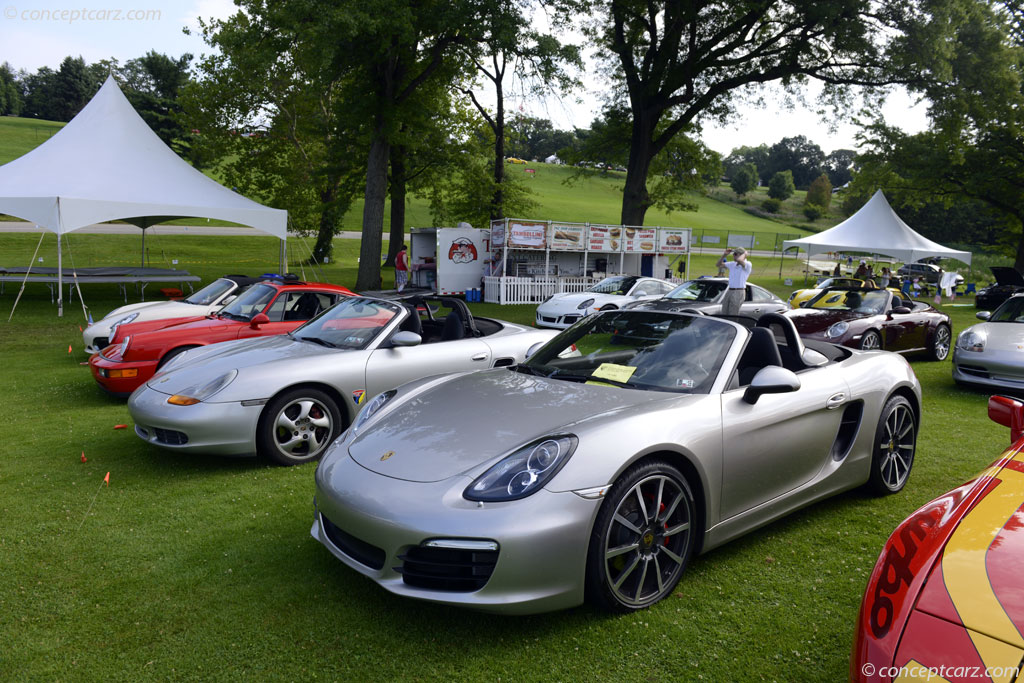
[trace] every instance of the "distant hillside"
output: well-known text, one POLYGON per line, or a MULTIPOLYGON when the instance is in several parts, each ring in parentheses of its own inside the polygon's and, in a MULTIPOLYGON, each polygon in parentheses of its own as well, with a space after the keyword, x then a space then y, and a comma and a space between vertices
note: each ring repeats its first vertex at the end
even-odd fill
MULTIPOLYGON (((537 163, 508 165, 508 174, 522 174, 533 191, 538 207, 522 218, 573 222, 618 223, 625 173, 611 172, 582 179, 570 185, 565 182, 573 172, 569 167, 537 163), (525 174, 526 169, 533 169, 535 173, 525 174)), ((754 216, 744 211, 741 205, 718 201, 708 197, 697 197, 699 211, 668 214, 655 208, 647 212, 646 225, 676 226, 717 232, 806 234, 805 231, 754 216)), ((0 164, 6 163, 30 151, 56 133, 64 124, 16 117, 0 117, 0 164)), ((433 225, 427 201, 413 196, 407 210, 407 226, 423 227, 433 225)), ((343 229, 359 231, 363 205, 359 199, 343 219, 343 229)), ((384 226, 389 227, 387 211, 384 226)))

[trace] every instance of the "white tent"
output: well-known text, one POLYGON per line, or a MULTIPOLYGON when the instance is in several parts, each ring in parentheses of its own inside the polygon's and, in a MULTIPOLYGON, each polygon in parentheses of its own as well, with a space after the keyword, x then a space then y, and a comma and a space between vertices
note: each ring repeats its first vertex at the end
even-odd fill
MULTIPOLYGON (((111 76, 79 114, 43 145, 0 167, 0 212, 30 221, 60 236, 98 222, 122 219, 142 228, 181 217, 216 218, 248 226, 281 238, 282 270, 287 229, 287 211, 266 207, 226 188, 194 169, 167 147, 134 110, 111 76)), ((62 300, 58 283, 58 309, 62 315, 62 300)), ((59 250, 58 279, 63 274, 59 250)))
POLYGON ((912 262, 928 256, 951 258, 971 264, 971 252, 951 249, 927 239, 916 232, 897 216, 879 189, 866 204, 852 216, 829 230, 801 239, 783 241, 784 249, 799 247, 807 251, 809 258, 819 253, 840 251, 884 254, 906 262, 912 262))

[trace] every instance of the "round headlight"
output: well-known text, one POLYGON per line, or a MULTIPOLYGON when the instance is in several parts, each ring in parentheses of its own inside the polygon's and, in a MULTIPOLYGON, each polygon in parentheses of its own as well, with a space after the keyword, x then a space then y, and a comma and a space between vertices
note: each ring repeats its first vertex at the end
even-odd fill
POLYGON ((477 501, 509 501, 525 497, 534 493, 542 487, 557 473, 572 454, 578 442, 577 437, 570 435, 547 438, 520 448, 499 461, 465 489, 463 496, 467 499, 477 501))
POLYGON ((984 352, 987 339, 986 335, 982 332, 970 328, 960 333, 957 342, 957 348, 964 351, 977 352, 984 352))
POLYGON ((578 310, 583 310, 593 305, 596 300, 592 298, 588 298, 579 304, 577 307, 578 310))
POLYGON ((139 312, 134 312, 120 319, 111 325, 109 335, 109 339, 113 340, 115 338, 117 330, 120 325, 129 323, 135 320, 139 316, 139 312))
POLYGON ((389 390, 378 395, 368 402, 360 412, 352 428, 353 433, 357 432, 365 423, 389 401, 397 394, 397 390, 389 390))
POLYGON ((833 339, 841 337, 847 333, 849 329, 848 323, 844 321, 840 321, 829 327, 825 334, 827 338, 833 339))

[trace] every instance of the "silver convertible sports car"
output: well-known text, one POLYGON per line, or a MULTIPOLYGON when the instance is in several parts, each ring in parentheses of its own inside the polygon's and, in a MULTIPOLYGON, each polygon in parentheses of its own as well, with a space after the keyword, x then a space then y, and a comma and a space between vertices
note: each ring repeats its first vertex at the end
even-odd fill
POLYGON ((350 428, 330 447, 316 470, 313 536, 345 564, 393 592, 416 598, 509 613, 531 613, 570 607, 589 599, 612 610, 627 611, 649 606, 671 593, 694 553, 704 552, 817 500, 864 484, 882 494, 899 491, 906 483, 914 458, 921 403, 920 385, 904 358, 888 352, 851 350, 823 342, 802 343, 789 319, 768 313, 751 329, 730 320, 683 313, 620 310, 599 313, 569 328, 516 367, 425 379, 383 392, 366 404, 350 428))
POLYGON ((957 384, 983 386, 1016 392, 1024 391, 1024 294, 1018 294, 1007 299, 992 312, 982 311, 975 315, 982 321, 960 332, 953 352, 952 375, 957 384))
POLYGON ((167 449, 234 455, 260 454, 286 466, 320 458, 327 446, 351 422, 365 398, 427 375, 515 365, 523 360, 529 347, 549 341, 556 333, 474 316, 460 299, 407 297, 394 300, 355 297, 346 299, 287 335, 232 341, 191 349, 175 357, 153 378, 133 392, 128 403, 138 437, 167 449))

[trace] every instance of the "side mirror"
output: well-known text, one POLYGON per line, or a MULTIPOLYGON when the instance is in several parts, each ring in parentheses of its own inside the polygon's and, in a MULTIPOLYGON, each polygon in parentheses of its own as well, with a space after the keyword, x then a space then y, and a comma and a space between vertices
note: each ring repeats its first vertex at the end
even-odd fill
POLYGON ((991 318, 992 312, 990 311, 980 311, 976 313, 976 318, 983 321, 987 321, 991 318))
POLYGON ((1010 428, 1012 442, 1016 442, 1024 432, 1024 402, 1005 396, 990 396, 988 404, 988 414, 990 419, 999 424, 1010 428))
POLYGON ((525 354, 524 359, 528 359, 538 351, 546 342, 536 342, 529 347, 525 354))
POLYGON ((892 313, 899 314, 907 314, 911 313, 911 309, 904 306, 897 306, 892 308, 892 313))
POLYGON ((749 404, 755 404, 762 394, 779 393, 788 393, 798 390, 801 386, 799 378, 790 370, 777 366, 767 366, 758 371, 745 391, 742 399, 749 404))
POLYGON ((250 321, 250 327, 255 330, 259 329, 261 325, 271 322, 269 318, 266 314, 262 313, 257 313, 250 321))
POLYGON ((404 330, 398 332, 391 337, 391 344, 395 347, 409 347, 416 346, 422 343, 422 339, 421 335, 411 331, 404 330))
POLYGON ((633 294, 633 298, 639 298, 643 297, 648 296, 647 292, 643 290, 639 290, 633 294))
POLYGON ((219 305, 225 306, 231 303, 237 299, 237 295, 233 294, 227 297, 221 301, 219 305))
POLYGON ((798 306, 801 308, 806 308, 808 305, 809 301, 805 300, 806 301, 801 301, 798 306))

